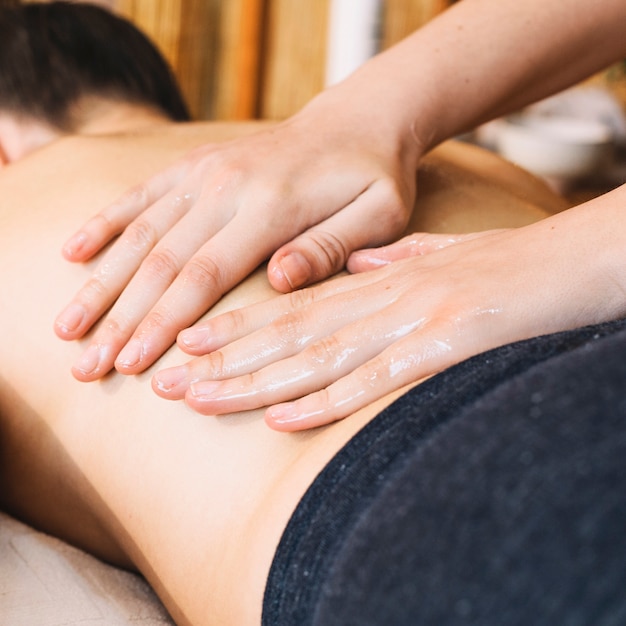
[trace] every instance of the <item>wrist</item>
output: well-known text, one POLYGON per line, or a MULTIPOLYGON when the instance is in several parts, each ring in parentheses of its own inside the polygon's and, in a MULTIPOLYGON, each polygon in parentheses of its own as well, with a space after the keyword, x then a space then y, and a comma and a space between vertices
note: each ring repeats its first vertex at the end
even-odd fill
POLYGON ((626 184, 619 188, 540 222, 535 226, 557 237, 553 265, 560 265, 559 258, 564 264, 562 286, 573 280, 578 286, 578 301, 582 323, 597 323, 626 316, 626 221, 623 210, 626 199, 626 184))
POLYGON ((400 159, 408 169, 415 171, 421 158, 430 147, 416 132, 413 107, 398 89, 401 79, 385 76, 384 65, 380 66, 375 58, 363 66, 343 81, 327 88, 310 101, 292 120, 311 128, 312 122, 322 134, 328 129, 328 142, 338 141, 344 145, 354 142, 372 152, 381 153, 392 159, 400 159))

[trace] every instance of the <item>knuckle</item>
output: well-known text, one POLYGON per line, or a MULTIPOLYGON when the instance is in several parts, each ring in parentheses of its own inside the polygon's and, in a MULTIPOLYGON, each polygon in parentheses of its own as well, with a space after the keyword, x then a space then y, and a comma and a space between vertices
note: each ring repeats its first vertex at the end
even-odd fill
POLYGON ((256 182, 254 189, 255 203, 263 210, 269 209, 276 206, 289 207, 290 215, 286 215, 285 211, 277 211, 268 214, 268 223, 270 228, 285 226, 285 219, 294 220, 301 212, 290 202, 286 203, 284 198, 290 198, 292 194, 291 186, 283 181, 278 181, 272 180, 266 181, 260 180, 256 182))
POLYGON ((321 407, 325 410, 333 407, 334 403, 331 397, 330 389, 326 387, 319 390, 316 395, 316 400, 321 407))
POLYGON ((181 272, 181 280, 187 285, 208 289, 214 289, 216 285, 221 288, 223 283, 224 278, 223 273, 218 263, 207 256, 197 256, 190 259, 181 272))
POLYGON ((197 358, 190 362, 189 366, 191 373, 191 378, 195 380, 220 380, 228 376, 225 367, 225 361, 223 353, 219 350, 197 358))
POLYGON ((85 284, 82 290, 82 299, 88 304, 92 303, 95 300, 99 300, 108 295, 108 291, 105 279, 100 273, 92 275, 85 284))
POLYGON ((300 343, 303 335, 302 330, 302 321, 301 316, 297 313, 289 312, 281 315, 272 322, 266 329, 270 339, 269 341, 270 345, 277 344, 284 346, 289 346, 300 343))
POLYGON ((293 291, 281 297, 285 298, 289 308, 294 310, 304 309, 316 302, 314 289, 306 288, 293 291))
POLYGON ((202 326, 206 328, 208 337, 203 345, 205 350, 210 350, 222 347, 251 332, 250 325, 250 319, 244 309, 237 309, 218 315, 202 322, 202 326))
POLYGON ((219 350, 207 355, 206 368, 204 375, 208 378, 221 379, 228 376, 230 372, 226 372, 224 354, 219 350))
POLYGON ((156 331, 161 331, 164 329, 178 329, 179 324, 179 320, 172 310, 162 307, 161 307, 150 312, 142 323, 142 334, 149 335, 156 331))
POLYGON ((138 252, 143 252, 147 250, 151 250, 156 244, 158 240, 158 236, 153 226, 147 221, 139 218, 129 225, 125 230, 123 236, 123 241, 132 249, 138 252))
POLYGON ((335 404, 333 396, 329 387, 324 387, 312 393, 306 398, 307 404, 314 402, 316 412, 320 412, 328 416, 324 419, 324 423, 335 420, 328 418, 329 412, 334 408, 335 404))
POLYGON ((180 264, 176 256, 171 250, 165 249, 160 249, 153 252, 147 257, 142 264, 142 269, 149 276, 163 280, 170 284, 178 274, 180 270, 180 264))
POLYGON ((342 350, 342 344, 336 336, 330 335, 317 341, 307 348, 303 353, 303 357, 314 367, 323 366, 328 366, 333 367, 335 361, 342 350))
POLYGON ((128 320, 124 317, 120 315, 109 315, 103 322, 101 326, 98 330, 98 338, 108 337, 106 338, 119 338, 126 337, 129 331, 128 324, 128 320))
POLYGON ((224 146, 219 147, 212 143, 207 143, 194 148, 181 157, 179 162, 186 167, 188 171, 197 168, 202 171, 206 168, 211 169, 224 160, 224 146))
POLYGON ((101 320, 93 337, 94 342, 108 345, 121 347, 120 343, 127 342, 135 327, 135 323, 122 311, 114 310, 101 320))
POLYGON ((149 194, 147 186, 142 183, 134 186, 127 191, 114 202, 92 217, 90 221, 98 231, 102 231, 108 235, 118 234, 128 227, 131 219, 146 208, 149 203, 149 194))
POLYGON ((208 321, 210 325, 212 335, 218 337, 222 340, 226 341, 235 334, 237 334, 247 327, 247 320, 243 309, 235 309, 224 314, 213 318, 208 321))
POLYGON ((123 227, 118 220, 113 217, 108 210, 104 209, 90 219, 90 225, 94 226, 98 232, 103 232, 107 234, 114 234, 120 232, 123 227))
POLYGON ((381 385, 381 373, 389 369, 389 365, 381 354, 379 354, 364 363, 356 370, 354 374, 360 386, 372 390, 380 389, 381 385))
POLYGON ((316 231, 313 237, 313 241, 317 257, 320 262, 320 270, 338 270, 344 266, 349 254, 347 249, 341 239, 330 232, 322 231, 316 231))
POLYGON ((200 165, 205 186, 209 186, 211 191, 217 195, 225 195, 241 185, 243 181, 249 178, 247 169, 240 160, 234 158, 229 155, 225 155, 219 152, 213 152, 205 157, 200 165), (207 178, 206 171, 210 174, 207 178))
POLYGON ((144 182, 133 186, 124 194, 116 204, 117 207, 122 208, 132 207, 141 210, 149 205, 149 193, 147 185, 144 182))

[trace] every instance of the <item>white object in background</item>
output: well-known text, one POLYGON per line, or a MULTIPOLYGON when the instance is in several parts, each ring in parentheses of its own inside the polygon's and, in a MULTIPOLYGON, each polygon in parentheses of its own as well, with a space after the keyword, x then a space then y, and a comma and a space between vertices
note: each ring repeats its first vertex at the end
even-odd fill
POLYGON ((551 97, 538 102, 526 108, 525 113, 534 116, 570 117, 596 121, 606 125, 610 128, 614 139, 617 144, 626 145, 626 113, 614 94, 604 87, 583 85, 571 88, 561 92, 551 97))
POLYGON ((557 188, 566 189, 569 184, 578 179, 588 177, 602 169, 610 166, 614 143, 611 129, 603 123, 593 120, 564 116, 548 116, 518 115, 504 120, 500 126, 497 140, 499 152, 507 159, 532 172, 546 179, 557 188))
POLYGON ((325 82, 327 86, 339 82, 350 74, 371 57, 378 52, 380 43, 380 26, 383 4, 383 0, 331 0, 330 6, 329 29, 327 40, 327 54, 326 59, 325 82))

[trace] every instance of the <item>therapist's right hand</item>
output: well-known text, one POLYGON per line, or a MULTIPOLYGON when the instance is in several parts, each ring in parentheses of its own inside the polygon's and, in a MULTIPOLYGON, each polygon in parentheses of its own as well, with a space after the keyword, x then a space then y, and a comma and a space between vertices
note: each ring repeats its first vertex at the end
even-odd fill
POLYGON ((66 341, 82 337, 102 318, 87 347, 73 367, 73 375, 81 381, 95 381, 114 367, 123 374, 136 374, 147 368, 174 342, 178 332, 192 324, 222 296, 269 257, 269 280, 282 293, 320 280, 340 270, 352 251, 389 242, 406 227, 415 198, 415 172, 420 154, 416 143, 371 118, 372 112, 344 96, 333 104, 333 94, 312 102, 295 117, 242 139, 200 147, 165 171, 132 190, 88 221, 64 246, 64 255, 69 261, 86 262, 119 235, 90 278, 56 319, 54 332, 66 341))

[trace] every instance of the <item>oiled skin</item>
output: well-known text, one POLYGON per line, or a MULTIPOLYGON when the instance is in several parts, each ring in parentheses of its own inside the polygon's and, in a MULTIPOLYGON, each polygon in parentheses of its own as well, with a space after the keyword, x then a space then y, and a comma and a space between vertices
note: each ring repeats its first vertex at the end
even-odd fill
MULTIPOLYGON (((62 241, 99 207, 113 200, 126 189, 202 142, 224 139, 255 130, 255 124, 229 125, 206 124, 164 127, 156 131, 117 137, 67 138, 57 142, 0 171, 0 262, 3 292, 0 319, 7 334, 0 355, 0 496, 5 509, 114 563, 138 569, 146 576, 179 624, 259 624, 264 583, 279 536, 298 501, 315 476, 341 446, 391 400, 391 396, 332 426, 292 435, 268 429, 260 411, 216 417, 195 414, 182 403, 162 401, 150 389, 150 376, 156 369, 184 362, 188 357, 173 346, 149 371, 132 378, 114 373, 95 383, 80 383, 71 376, 70 368, 88 339, 71 343, 60 341, 52 331, 53 318, 87 277, 94 264, 70 264, 60 257, 62 241)), ((564 208, 564 202, 532 177, 489 154, 461 144, 448 143, 425 158, 418 175, 418 209, 408 230, 457 232, 523 225, 564 208)), ((274 296, 262 268, 226 296, 210 314, 274 296)))

